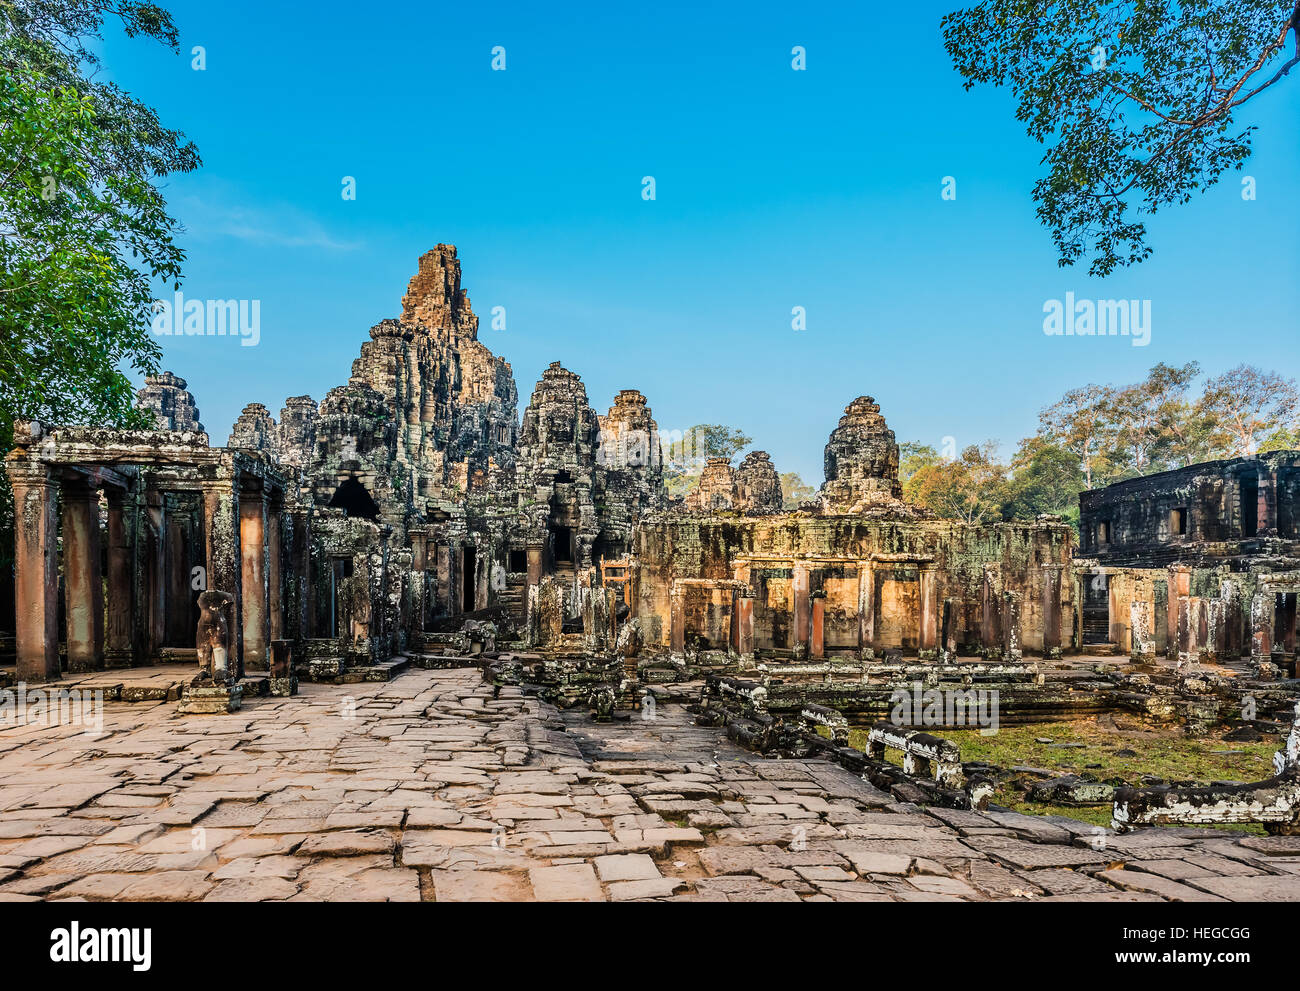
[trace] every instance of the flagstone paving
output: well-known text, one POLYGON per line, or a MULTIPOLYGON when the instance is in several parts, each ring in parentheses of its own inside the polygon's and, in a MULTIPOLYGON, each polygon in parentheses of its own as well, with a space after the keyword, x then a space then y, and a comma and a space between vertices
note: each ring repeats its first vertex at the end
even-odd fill
POLYGON ((1070 819, 918 808, 895 800, 835 764, 811 760, 767 760, 735 747, 717 729, 697 727, 679 706, 660 705, 652 721, 637 715, 600 725, 579 711, 560 712, 511 688, 496 698, 475 669, 409 672, 388 683, 305 687, 296 699, 255 699, 238 713, 222 716, 179 716, 174 702, 105 703, 102 732, 88 733, 77 727, 12 727, 0 731, 0 900, 555 901, 978 901, 1002 899, 1147 901, 1300 900, 1300 837, 1263 837, 1215 830, 1163 829, 1118 836, 1070 819))

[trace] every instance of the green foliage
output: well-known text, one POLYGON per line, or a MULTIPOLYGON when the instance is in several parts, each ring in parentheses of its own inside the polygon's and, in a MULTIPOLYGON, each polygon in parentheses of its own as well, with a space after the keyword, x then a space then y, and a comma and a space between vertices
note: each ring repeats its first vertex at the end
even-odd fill
POLYGON ((667 460, 674 462, 688 461, 693 459, 702 461, 710 457, 731 457, 743 450, 752 442, 752 438, 737 429, 719 424, 697 424, 686 431, 681 439, 669 445, 667 460))
POLYGON ((1002 507, 1003 519, 1030 521, 1043 514, 1055 514, 1063 517, 1077 529, 1079 515, 1078 494, 1085 486, 1078 462, 1071 453, 1039 436, 1033 436, 1022 441, 1011 463, 1006 499, 1002 507))
POLYGON ((669 495, 675 497, 683 496, 695 488, 704 465, 709 457, 732 457, 752 443, 752 438, 737 429, 722 424, 698 424, 685 431, 682 438, 669 444, 665 457, 665 486, 669 495))
POLYGON ((1142 381, 1128 386, 1091 385, 1069 390, 1062 399, 1041 411, 1039 433, 1022 440, 1009 465, 999 462, 993 441, 967 448, 957 460, 945 461, 931 447, 916 443, 900 444, 900 472, 907 500, 948 518, 976 521, 994 519, 1031 521, 1042 514, 1060 515, 1078 530, 1078 492, 1124 479, 1212 460, 1271 450, 1300 450, 1300 392, 1293 381, 1254 366, 1242 365, 1205 381, 1201 396, 1193 401, 1189 394, 1202 369, 1195 361, 1181 366, 1156 364, 1142 381))
POLYGON ((942 460, 938 452, 934 447, 917 442, 909 441, 899 445, 900 454, 899 471, 900 480, 905 487, 915 474, 922 469, 940 464, 942 460))
MULTIPOLYGON (((129 37, 144 36, 177 50, 177 34, 168 14, 154 4, 107 0, 3 0, 0 4, 0 454, 10 449, 14 419, 127 427, 148 425, 153 421, 134 406, 134 394, 123 367, 142 373, 156 372, 161 350, 149 333, 154 281, 179 285, 184 254, 174 242, 178 227, 155 184, 163 176, 198 167, 198 151, 178 133, 162 126, 153 111, 112 84, 95 80, 101 65, 95 50, 104 22, 114 18, 129 37)), ((12 550, 12 496, 6 478, 0 474, 0 566, 7 566, 12 550)))
POLYGON ((904 485, 904 495, 907 500, 932 511, 944 518, 961 520, 969 523, 994 522, 1001 519, 1003 505, 1007 498, 1007 468, 996 459, 996 441, 987 441, 983 444, 967 446, 957 458, 949 460, 939 459, 916 469, 904 485))
POLYGON ((981 83, 1009 87, 1017 102, 1016 115, 1032 138, 1044 145, 1046 174, 1033 186, 1039 220, 1050 230, 1062 267, 1090 257, 1089 275, 1103 276, 1149 257, 1144 218, 1165 206, 1185 203, 1248 159, 1253 126, 1235 126, 1235 109, 1284 77, 1300 60, 1300 6, 1292 0, 1195 0, 1181 3, 1078 0, 987 0, 946 16, 942 22, 945 46, 967 89, 981 83), (1286 37, 1294 31, 1294 55, 1287 50, 1286 37))
POLYGON ((178 227, 155 184, 162 176, 195 168, 200 163, 194 146, 160 124, 154 112, 110 83, 94 81, 99 62, 92 49, 106 17, 116 18, 129 36, 144 35, 176 49, 176 32, 167 13, 150 4, 93 2, 89 0, 17 0, 0 5, 0 288, 0 447, 7 447, 14 418, 121 426, 144 424, 123 366, 144 374, 156 370, 161 351, 149 332, 154 282, 178 285, 184 254, 174 241, 178 227))
POLYGON ((795 472, 786 472, 779 475, 783 499, 783 509, 788 510, 796 510, 800 504, 811 501, 816 496, 816 489, 804 482, 799 474, 795 472))

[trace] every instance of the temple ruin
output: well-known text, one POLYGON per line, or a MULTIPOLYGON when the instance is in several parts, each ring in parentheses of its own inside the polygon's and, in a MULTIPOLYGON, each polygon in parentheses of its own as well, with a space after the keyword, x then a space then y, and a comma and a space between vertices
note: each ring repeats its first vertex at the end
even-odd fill
MULTIPOLYGON (((813 500, 786 507, 778 469, 766 451, 695 459, 698 484, 684 497, 671 498, 664 483, 671 466, 647 395, 624 387, 599 414, 579 374, 556 361, 542 370, 522 409, 512 367, 481 342, 455 247, 441 244, 420 258, 396 316, 372 326, 346 381, 321 396, 262 397, 245 405, 222 446, 213 446, 185 380, 169 372, 147 378, 138 403, 156 415, 156 429, 123 431, 20 421, 6 465, 15 500, 15 633, 0 657, 0 688, 182 665, 195 676, 163 692, 185 714, 221 716, 264 696, 295 702, 301 686, 386 682, 411 669, 477 668, 489 699, 536 698, 590 728, 673 705, 758 758, 830 762, 876 793, 953 815, 999 815, 989 798, 1035 770, 966 762, 943 729, 970 725, 984 692, 1005 725, 1117 713, 1191 734, 1229 727, 1274 734, 1292 726, 1300 565, 1300 453, 1288 452, 1194 466, 1081 494, 1080 538, 1061 517, 985 524, 937 518, 903 499, 897 439, 872 396, 850 397, 824 445, 825 480, 813 500), (922 693, 935 691, 957 706, 921 718, 922 693), (918 700, 912 716, 897 717, 899 695, 918 700)), ((1032 781, 1027 800, 1109 807, 1121 832, 1152 823, 1258 822, 1285 834, 1300 824, 1293 753, 1268 778, 1198 791, 1171 781, 1130 789, 1082 776, 1032 781)))

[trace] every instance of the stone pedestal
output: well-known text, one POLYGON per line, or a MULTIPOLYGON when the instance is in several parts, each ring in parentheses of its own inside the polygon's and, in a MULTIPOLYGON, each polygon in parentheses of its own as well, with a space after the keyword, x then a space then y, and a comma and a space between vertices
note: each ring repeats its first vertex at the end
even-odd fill
POLYGON ((180 704, 178 710, 179 714, 223 714, 238 711, 242 705, 243 687, 238 684, 231 685, 198 687, 190 685, 184 687, 180 704))

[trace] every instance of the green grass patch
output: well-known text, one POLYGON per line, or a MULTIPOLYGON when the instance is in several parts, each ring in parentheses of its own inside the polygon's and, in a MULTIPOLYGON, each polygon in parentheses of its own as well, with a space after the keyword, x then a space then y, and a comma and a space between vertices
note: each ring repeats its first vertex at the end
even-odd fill
MULTIPOLYGON (((982 761, 1008 770, 1015 766, 1030 766, 1062 774, 1081 774, 1103 781, 1119 780, 1140 787, 1142 775, 1152 775, 1172 782, 1257 781, 1273 776, 1272 759, 1281 742, 1270 739, 1254 743, 1223 742, 1221 733, 1192 739, 1173 729, 1120 729, 1100 724, 1096 717, 1070 721, 1001 727, 989 736, 976 729, 933 730, 934 734, 948 739, 959 746, 963 762, 982 761), (1083 747, 1057 747, 1066 743, 1079 743, 1083 747)), ((1111 806, 1075 807, 1026 802, 1022 790, 1010 788, 1008 782, 998 787, 991 801, 1016 811, 1039 815, 1061 815, 1094 825, 1109 826, 1111 806)), ((849 744, 858 749, 866 749, 867 729, 850 730, 849 744)), ((1263 834, 1262 826, 1226 826, 1222 828, 1263 834)), ((901 753, 887 750, 887 759, 901 765, 901 753)), ((1027 783, 1038 779, 1027 773, 1017 776, 1027 783)))

